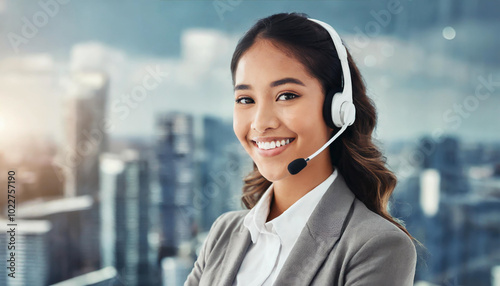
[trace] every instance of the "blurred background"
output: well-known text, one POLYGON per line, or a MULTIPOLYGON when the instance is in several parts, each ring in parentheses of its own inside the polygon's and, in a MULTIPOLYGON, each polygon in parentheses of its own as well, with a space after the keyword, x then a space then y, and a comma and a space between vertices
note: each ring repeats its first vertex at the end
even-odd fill
MULTIPOLYGON (((0 266, 0 285, 182 285, 214 220, 222 213, 243 208, 240 199, 243 176, 251 170, 252 162, 235 137, 232 128, 233 95, 229 63, 238 39, 259 19, 280 12, 302 12, 331 24, 342 37, 364 76, 370 97, 377 103, 379 121, 375 136, 399 182, 391 200, 390 210, 426 248, 420 248, 414 285, 500 285, 500 17, 500 0, 267 1, 233 0, 194 1, 0 0, 0 186, 7 189, 8 171, 15 171, 16 201, 16 278, 8 278, 9 268, 0 266)), ((9 251, 7 192, 0 196, 0 260, 7 261, 9 251)))

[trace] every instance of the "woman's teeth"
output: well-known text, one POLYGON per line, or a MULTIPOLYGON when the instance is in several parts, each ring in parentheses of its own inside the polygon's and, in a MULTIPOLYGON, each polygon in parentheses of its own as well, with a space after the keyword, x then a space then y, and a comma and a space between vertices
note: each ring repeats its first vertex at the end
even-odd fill
POLYGON ((275 141, 267 142, 256 142, 256 143, 260 149, 268 150, 271 149, 278 148, 278 147, 286 145, 290 143, 290 139, 284 139, 280 141, 279 140, 275 141))

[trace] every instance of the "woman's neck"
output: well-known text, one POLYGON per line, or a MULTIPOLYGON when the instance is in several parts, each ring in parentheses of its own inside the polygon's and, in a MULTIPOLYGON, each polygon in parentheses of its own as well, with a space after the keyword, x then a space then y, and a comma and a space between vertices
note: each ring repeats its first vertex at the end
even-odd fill
POLYGON ((309 164, 312 166, 308 166, 302 170, 299 174, 294 175, 290 175, 283 179, 273 183, 274 194, 271 200, 269 213, 267 221, 269 221, 280 215, 306 194, 324 181, 331 175, 334 170, 330 163, 328 167, 318 168, 314 168, 314 164, 309 164))

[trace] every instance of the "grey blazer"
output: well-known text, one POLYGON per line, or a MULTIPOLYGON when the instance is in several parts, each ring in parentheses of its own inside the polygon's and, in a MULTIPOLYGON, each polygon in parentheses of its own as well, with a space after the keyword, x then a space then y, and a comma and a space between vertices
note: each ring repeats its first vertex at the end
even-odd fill
MULTIPOLYGON (((395 225, 371 211, 357 199, 347 186, 342 176, 339 174, 313 211, 276 279, 274 285, 367 285, 398 286, 413 285, 416 262, 416 251, 412 240, 395 225)), ((192 270, 183 286, 231 286, 249 246, 252 243, 248 229, 242 224, 248 210, 225 212, 214 222, 204 243, 192 270)))

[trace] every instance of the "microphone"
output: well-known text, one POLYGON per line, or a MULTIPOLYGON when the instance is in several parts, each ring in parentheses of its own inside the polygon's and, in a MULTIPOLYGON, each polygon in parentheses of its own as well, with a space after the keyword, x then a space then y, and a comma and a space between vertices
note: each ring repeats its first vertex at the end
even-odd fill
POLYGON ((295 159, 295 160, 291 162, 288 166, 288 170, 291 175, 294 175, 298 173, 307 166, 307 162, 315 157, 320 153, 327 147, 344 132, 349 125, 348 124, 344 124, 338 132, 326 143, 318 150, 306 159, 302 158, 295 159))

